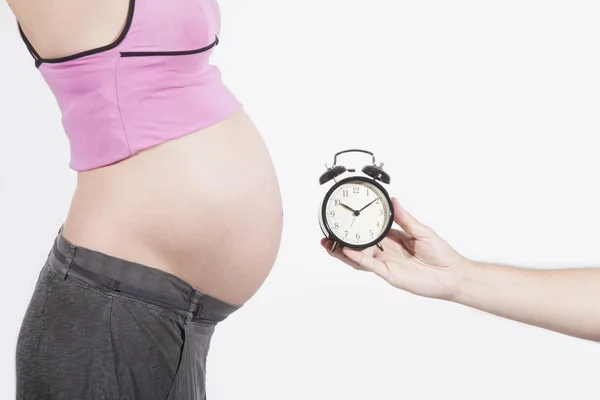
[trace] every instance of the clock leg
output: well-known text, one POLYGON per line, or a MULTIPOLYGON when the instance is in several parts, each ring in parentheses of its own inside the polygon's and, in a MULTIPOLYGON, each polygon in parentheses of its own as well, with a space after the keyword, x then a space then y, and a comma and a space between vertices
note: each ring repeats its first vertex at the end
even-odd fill
POLYGON ((380 244, 382 243, 378 243, 376 244, 378 248, 382 251, 384 251, 384 249, 382 245, 380 244))
POLYGON ((331 251, 332 253, 335 252, 336 248, 337 250, 338 245, 337 241, 336 243, 335 241, 332 246, 331 251))

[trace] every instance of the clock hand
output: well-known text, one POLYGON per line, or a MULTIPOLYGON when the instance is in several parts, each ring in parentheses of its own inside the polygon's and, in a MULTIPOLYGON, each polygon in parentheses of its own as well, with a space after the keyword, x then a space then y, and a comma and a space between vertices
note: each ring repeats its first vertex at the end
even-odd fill
POLYGON ((361 212, 362 211, 378 200, 380 199, 378 198, 376 198, 376 199, 372 201, 365 206, 359 210, 357 211, 361 212))
POLYGON ((356 210, 353 209, 343 203, 340 203, 341 206, 347 209, 355 214, 356 214, 356 210))

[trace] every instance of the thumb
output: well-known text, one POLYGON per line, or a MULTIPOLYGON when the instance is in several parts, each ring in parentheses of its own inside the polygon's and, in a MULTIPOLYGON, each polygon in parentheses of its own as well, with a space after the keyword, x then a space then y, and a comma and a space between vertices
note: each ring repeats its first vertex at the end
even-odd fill
POLYGON ((394 209, 394 221, 409 235, 414 238, 420 238, 424 237, 431 236, 431 229, 420 222, 401 206, 397 198, 392 198, 394 209))

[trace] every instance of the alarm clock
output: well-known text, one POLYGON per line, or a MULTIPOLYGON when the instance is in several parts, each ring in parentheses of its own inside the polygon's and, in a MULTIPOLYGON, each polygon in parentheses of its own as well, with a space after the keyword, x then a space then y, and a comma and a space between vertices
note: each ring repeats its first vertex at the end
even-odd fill
POLYGON ((373 152, 357 149, 351 149, 338 152, 334 156, 333 166, 327 168, 318 181, 322 185, 334 180, 333 184, 327 191, 322 201, 319 214, 319 223, 324 236, 334 241, 331 252, 335 251, 339 246, 357 249, 364 249, 376 245, 383 251, 383 247, 380 242, 389 233, 394 219, 393 204, 388 193, 382 184, 390 184, 390 176, 383 169, 383 163, 377 166, 373 152), (363 167, 361 171, 364 175, 356 173, 356 169, 348 169, 341 165, 337 165, 337 159, 340 154, 358 152, 371 155, 372 163, 363 167), (349 175, 338 181, 338 178, 343 174, 349 175))

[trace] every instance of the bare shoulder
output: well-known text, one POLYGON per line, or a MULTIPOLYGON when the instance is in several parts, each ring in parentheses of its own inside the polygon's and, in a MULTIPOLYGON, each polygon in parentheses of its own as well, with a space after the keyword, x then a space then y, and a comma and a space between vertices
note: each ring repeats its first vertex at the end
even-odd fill
POLYGON ((9 6, 14 14, 27 38, 42 58, 57 58, 103 46, 114 40, 120 33, 126 21, 130 0, 7 0, 9 6))

